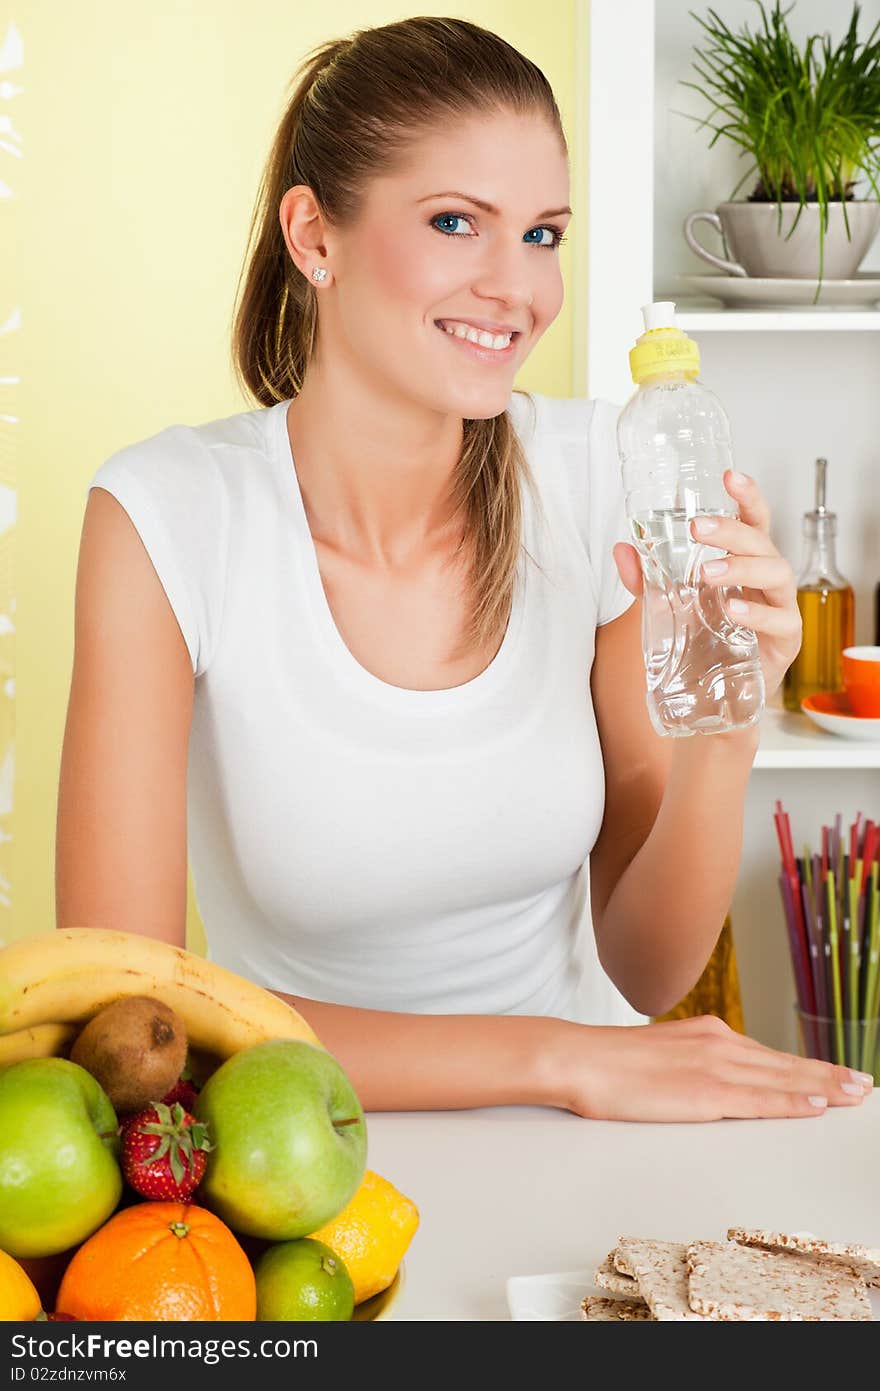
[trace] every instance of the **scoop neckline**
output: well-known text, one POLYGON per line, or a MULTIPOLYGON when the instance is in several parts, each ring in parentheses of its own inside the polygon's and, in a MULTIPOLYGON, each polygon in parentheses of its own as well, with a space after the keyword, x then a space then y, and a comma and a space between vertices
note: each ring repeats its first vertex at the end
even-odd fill
POLYGON ((399 709, 427 711, 463 706, 488 697, 503 681, 514 659, 521 631, 525 604, 523 567, 520 561, 507 626, 499 648, 488 665, 469 681, 453 687, 424 690, 400 687, 382 680, 362 665, 347 646, 335 622, 322 582, 316 549, 309 525, 287 428, 287 412, 293 398, 288 398, 269 408, 273 452, 286 494, 290 500, 292 520, 299 542, 296 548, 305 584, 309 613, 324 650, 340 674, 367 696, 399 709))

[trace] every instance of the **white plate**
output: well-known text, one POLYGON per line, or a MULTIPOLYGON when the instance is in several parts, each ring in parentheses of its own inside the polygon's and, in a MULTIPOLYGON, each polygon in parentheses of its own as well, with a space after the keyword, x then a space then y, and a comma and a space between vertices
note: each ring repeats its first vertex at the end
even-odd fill
POLYGON ((822 711, 810 707, 805 697, 802 707, 803 712, 819 727, 833 734, 846 738, 880 744, 880 718, 857 717, 852 715, 822 711))
MULTIPOLYGON (((580 1301, 588 1294, 596 1294, 614 1298, 606 1291, 598 1289, 593 1280, 594 1268, 559 1273, 510 1277, 506 1283, 507 1302, 512 1319, 516 1321, 581 1321, 580 1301)), ((871 1287, 869 1294, 874 1320, 880 1320, 880 1290, 871 1287)))
POLYGON ((680 280, 693 291, 719 299, 731 307, 765 308, 769 307, 798 308, 814 310, 837 307, 874 309, 880 302, 880 276, 861 274, 852 279, 823 281, 818 300, 813 304, 818 279, 737 277, 720 273, 681 275, 680 280))
POLYGON ((597 1289, 593 1278, 595 1267, 591 1269, 539 1275, 510 1276, 506 1282, 506 1296, 511 1318, 517 1321, 581 1321, 580 1303, 587 1294, 608 1293, 597 1289))

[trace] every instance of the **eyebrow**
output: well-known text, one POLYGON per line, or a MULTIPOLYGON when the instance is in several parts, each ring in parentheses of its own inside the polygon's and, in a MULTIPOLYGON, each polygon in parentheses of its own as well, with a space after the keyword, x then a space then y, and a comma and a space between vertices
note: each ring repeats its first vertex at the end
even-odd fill
MULTIPOLYGON (((472 203, 483 211, 490 214, 497 214, 499 210, 493 205, 472 195, 458 191, 442 191, 427 196, 416 201, 420 203, 442 197, 463 199, 472 203)), ((563 207, 556 209, 547 210, 537 215, 538 220, 554 216, 571 215, 572 211, 570 207, 563 207)))

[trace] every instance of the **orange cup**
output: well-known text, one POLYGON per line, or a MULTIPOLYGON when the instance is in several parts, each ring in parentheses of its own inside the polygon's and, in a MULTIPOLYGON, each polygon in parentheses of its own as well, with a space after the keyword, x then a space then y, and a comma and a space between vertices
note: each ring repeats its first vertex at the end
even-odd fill
POLYGON ((880 717, 880 646, 852 646, 843 650, 841 660, 842 678, 849 702, 855 714, 862 717, 880 717))

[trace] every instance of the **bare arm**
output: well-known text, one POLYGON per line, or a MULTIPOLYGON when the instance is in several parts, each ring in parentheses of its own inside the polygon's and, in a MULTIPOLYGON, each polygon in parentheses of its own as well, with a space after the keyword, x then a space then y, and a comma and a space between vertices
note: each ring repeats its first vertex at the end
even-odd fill
MULTIPOLYGON (((662 739, 652 729, 644 704, 645 680, 639 638, 639 604, 598 632, 591 682, 608 782, 605 820, 593 854, 591 871, 597 944, 606 971, 636 1008, 649 1015, 670 1009, 695 983, 711 953, 731 900, 740 861, 746 788, 760 736, 757 728, 679 739, 662 739)), ((766 694, 772 696, 800 647, 801 627, 794 573, 770 538, 770 510, 755 480, 727 469, 723 482, 740 515, 690 521, 694 541, 706 537, 724 554, 724 563, 700 578, 706 585, 738 585, 745 601, 739 619, 756 633, 766 694)), ((634 546, 619 542, 613 552, 622 580, 633 594, 642 594, 641 566, 634 546)))
POLYGON ((645 676, 640 637, 641 605, 636 601, 624 615, 598 629, 591 687, 606 771, 606 804, 602 827, 591 855, 591 895, 598 952, 605 970, 635 1008, 648 1015, 662 1014, 680 1000, 698 979, 714 947, 732 900, 741 854, 745 794, 758 737, 756 730, 679 739, 659 737, 650 723, 645 702, 645 676))
POLYGON ((350 1077, 365 1110, 463 1109, 504 1104, 562 1104, 556 1058, 567 1026, 554 1018, 505 1015, 422 1015, 341 1006, 272 991, 295 1007, 313 1028, 324 1046, 337 1057, 350 1077))
POLYGON ((56 927, 100 926, 141 933, 179 945, 185 942, 186 890, 186 768, 194 684, 191 661, 175 616, 138 534, 125 510, 107 490, 92 488, 88 496, 80 546, 75 599, 75 652, 61 760, 56 829, 56 927))
POLYGON ((522 1016, 416 1015, 339 1006, 273 991, 301 1012, 350 1077, 365 1111, 443 1110, 513 1104, 554 1106, 588 1118, 660 1122, 821 1115, 826 1106, 857 1106, 871 1089, 871 1079, 827 1063, 777 1052, 731 1030, 722 1020, 709 1016, 634 1027, 588 1026, 552 1018, 522 1016))

